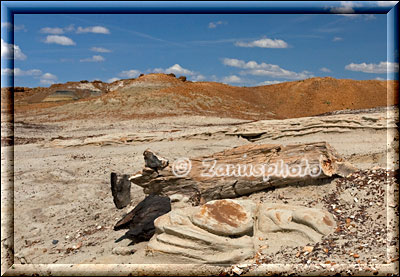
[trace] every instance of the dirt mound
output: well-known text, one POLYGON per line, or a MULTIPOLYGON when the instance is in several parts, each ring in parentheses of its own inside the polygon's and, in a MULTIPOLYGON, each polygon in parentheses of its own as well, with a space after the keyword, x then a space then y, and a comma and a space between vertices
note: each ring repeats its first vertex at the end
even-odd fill
POLYGON ((373 80, 359 81, 347 79, 321 78, 314 78, 271 85, 254 87, 237 87, 214 82, 191 82, 170 74, 151 73, 153 74, 142 75, 135 79, 129 79, 119 80, 108 84, 97 81, 92 82, 84 81, 53 85, 49 88, 39 88, 29 91, 19 92, 28 95, 24 98, 20 97, 16 100, 15 111, 20 112, 36 110, 40 113, 44 112, 43 108, 52 108, 45 112, 53 115, 55 120, 62 120, 76 118, 106 117, 125 118, 143 118, 178 115, 203 115, 256 120, 265 119, 279 119, 310 116, 341 110, 365 109, 383 106, 394 105, 398 103, 398 81, 383 81, 373 80))

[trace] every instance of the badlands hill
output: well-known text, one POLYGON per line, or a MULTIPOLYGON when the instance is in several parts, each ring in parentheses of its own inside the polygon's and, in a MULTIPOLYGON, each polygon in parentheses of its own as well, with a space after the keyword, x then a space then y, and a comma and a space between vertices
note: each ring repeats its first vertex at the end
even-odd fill
MULTIPOLYGON (((268 119, 280 119, 311 116, 339 110, 354 109, 364 109, 376 107, 394 105, 398 103, 398 81, 387 81, 371 80, 361 81, 346 79, 335 79, 330 77, 309 79, 255 87, 237 87, 214 82, 191 82, 182 77, 177 78, 172 74, 147 74, 134 79, 121 80, 111 83, 81 81, 53 85, 48 88, 17 88, 14 94, 15 102, 14 110, 18 114, 28 112, 38 115, 42 114, 51 115, 47 119, 56 121, 70 119, 115 117, 120 119, 145 118, 179 115, 202 115, 255 120, 268 119)), ((7 89, 2 89, 2 99, 6 97, 7 89)), ((10 107, 3 104, 2 111, 10 107)))

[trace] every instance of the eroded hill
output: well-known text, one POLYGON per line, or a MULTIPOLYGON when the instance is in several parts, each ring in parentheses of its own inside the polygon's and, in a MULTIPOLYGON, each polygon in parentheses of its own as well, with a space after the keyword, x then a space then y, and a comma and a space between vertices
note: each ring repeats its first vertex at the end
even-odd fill
MULTIPOLYGON (((85 81, 53 85, 48 88, 22 89, 14 93, 15 103, 14 108, 17 114, 46 115, 48 120, 60 121, 70 119, 93 118, 113 118, 117 119, 148 118, 179 115, 202 115, 255 120, 268 119, 279 119, 312 116, 339 110, 356 109, 363 109, 384 106, 394 105, 398 103, 398 82, 372 80, 360 81, 347 79, 321 78, 314 78, 271 85, 254 87, 237 87, 214 82, 193 82, 187 81, 183 78, 177 78, 172 74, 148 74, 135 79, 120 80, 109 84, 98 81, 91 82, 85 81)), ((2 89, 2 99, 7 91, 2 89)), ((2 110, 7 109, 6 105, 2 105, 2 110)))

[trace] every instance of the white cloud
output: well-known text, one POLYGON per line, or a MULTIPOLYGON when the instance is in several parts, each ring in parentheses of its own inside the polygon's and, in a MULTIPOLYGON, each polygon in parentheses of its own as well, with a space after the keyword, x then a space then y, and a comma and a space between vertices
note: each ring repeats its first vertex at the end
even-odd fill
POLYGON ((114 77, 115 78, 111 78, 107 80, 107 83, 110 83, 120 80, 120 78, 114 77))
POLYGON ((139 70, 135 70, 134 69, 130 70, 122 71, 121 73, 117 74, 122 77, 132 78, 136 78, 140 73, 140 71, 139 70))
POLYGON ((176 64, 166 69, 158 68, 154 69, 154 72, 159 73, 167 73, 180 74, 184 74, 189 75, 193 74, 193 72, 180 66, 179 64, 176 64))
POLYGON ((84 27, 78 27, 76 31, 76 33, 89 33, 106 34, 110 34, 110 31, 106 28, 102 26, 90 26, 92 27, 88 27, 82 28, 84 27))
POLYGON ((170 67, 166 69, 160 68, 156 68, 152 71, 158 73, 172 73, 176 75, 184 75, 189 76, 191 80, 196 81, 200 81, 205 80, 205 76, 202 75, 196 72, 184 68, 178 64, 175 64, 170 67))
POLYGON ((264 81, 260 83, 257 84, 257 86, 269 85, 276 84, 284 82, 288 82, 286 81, 282 81, 274 80, 272 81, 264 81))
POLYGON ((323 67, 319 69, 321 70, 320 71, 328 73, 332 71, 328 68, 324 67, 323 67))
POLYGON ((74 25, 72 24, 66 27, 64 27, 64 31, 67 32, 73 32, 75 29, 74 25))
POLYGON ((93 47, 89 49, 94 52, 104 53, 108 53, 112 51, 110 50, 105 48, 99 47, 93 47))
POLYGON ((239 47, 251 47, 270 48, 286 48, 289 46, 288 45, 285 41, 278 39, 271 39, 266 38, 258 40, 246 43, 244 42, 236 42, 235 45, 239 47))
POLYGON ((19 46, 11 44, 6 43, 2 38, 1 40, 1 58, 11 59, 13 58, 12 56, 14 53, 14 59, 19 60, 24 60, 27 58, 25 54, 22 51, 19 46))
POLYGON ((397 1, 376 1, 377 5, 381 7, 387 7, 394 6, 399 2, 397 1))
POLYGON ((12 24, 8 22, 1 22, 1 28, 13 29, 11 28, 13 28, 13 24, 12 24))
POLYGON ((189 70, 182 67, 178 64, 176 64, 166 69, 164 69, 158 68, 153 71, 157 72, 172 73, 178 75, 194 75, 194 72, 189 70))
POLYGON ((45 40, 44 42, 47 43, 53 43, 66 46, 72 45, 76 45, 76 43, 71 39, 69 37, 56 35, 48 35, 45 40))
POLYGON ((191 80, 196 82, 197 81, 203 81, 207 78, 201 74, 196 74, 192 76, 191 79, 191 80))
POLYGON ((364 17, 365 20, 372 20, 376 19, 375 15, 371 14, 365 14, 364 17))
POLYGON ((333 13, 346 14, 350 14, 354 13, 354 11, 353 7, 360 6, 358 5, 352 1, 340 1, 340 5, 342 6, 337 7, 333 7, 329 10, 333 13))
POLYGON ((14 25, 8 22, 2 22, 1 24, 1 28, 5 28, 11 31, 13 30, 16 31, 21 31, 21 30, 25 32, 28 30, 26 29, 25 25, 14 25))
POLYGON ((45 85, 50 85, 54 84, 57 80, 58 79, 57 76, 54 75, 50 73, 47 73, 43 74, 40 78, 40 84, 45 85))
POLYGON ((1 75, 12 75, 14 74, 14 70, 9 68, 2 68, 1 71, 1 75))
POLYGON ((6 75, 23 76, 37 76, 42 74, 42 71, 38 69, 33 69, 24 71, 19 68, 9 69, 11 68, 4 68, 6 69, 1 69, 1 74, 6 75))
POLYGON ((229 75, 231 76, 227 76, 223 78, 222 77, 222 82, 225 83, 241 83, 243 82, 242 78, 239 77, 235 75, 229 75))
POLYGON ((398 63, 386 62, 381 62, 378 64, 368 64, 364 62, 364 63, 357 64, 353 63, 346 65, 345 68, 346 70, 357 71, 367 73, 374 73, 378 74, 387 73, 398 72, 399 68, 399 64, 398 63))
POLYGON ((105 61, 105 58, 99 55, 95 55, 89 58, 81 59, 80 62, 101 62, 105 61))
POLYGON ((65 31, 61 28, 57 27, 43 27, 45 28, 41 28, 40 32, 43 33, 57 35, 65 33, 63 32, 65 31))
POLYGON ((354 6, 355 7, 362 7, 363 3, 355 1, 340 1, 340 6, 338 7, 331 7, 330 12, 334 13, 338 15, 343 16, 350 18, 358 18, 362 17, 366 20, 370 20, 375 19, 377 18, 372 14, 364 14, 366 15, 360 14, 355 14, 354 6))
POLYGON ((246 70, 239 72, 244 75, 267 76, 276 78, 297 79, 304 79, 309 78, 314 76, 310 73, 312 72, 305 71, 298 73, 284 69, 276 65, 264 63, 258 63, 254 61, 250 61, 246 63, 245 61, 236 59, 225 58, 222 63, 228 66, 240 68, 246 70))
POLYGON ((381 80, 382 81, 387 79, 385 79, 380 77, 376 77, 375 80, 381 80))
POLYGON ((213 29, 217 27, 219 25, 225 24, 226 26, 227 22, 223 21, 218 21, 216 22, 210 22, 208 26, 208 28, 213 29))
POLYGON ((334 37, 332 40, 334 42, 341 41, 344 39, 341 37, 334 37))

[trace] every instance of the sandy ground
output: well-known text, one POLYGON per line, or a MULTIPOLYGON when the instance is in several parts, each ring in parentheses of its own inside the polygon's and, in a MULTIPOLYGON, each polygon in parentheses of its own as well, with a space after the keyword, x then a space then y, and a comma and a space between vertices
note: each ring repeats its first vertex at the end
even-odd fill
MULTIPOLYGON (((110 187, 110 171, 131 174, 141 169, 144 165, 142 154, 146 148, 150 148, 171 160, 182 157, 192 157, 209 154, 236 146, 251 143, 245 138, 234 136, 226 136, 222 130, 243 124, 244 120, 210 117, 194 117, 185 116, 143 120, 131 120, 115 122, 108 120, 95 121, 81 120, 62 122, 52 122, 36 121, 31 118, 16 118, 15 129, 14 168, 14 233, 15 263, 54 264, 85 264, 89 263, 106 264, 142 264, 189 263, 190 261, 162 255, 146 256, 145 251, 147 243, 143 242, 129 247, 136 250, 135 254, 125 256, 112 254, 112 250, 118 246, 128 246, 129 240, 114 243, 126 230, 114 231, 113 227, 123 214, 128 212, 145 197, 140 187, 132 185, 131 196, 133 200, 131 205, 121 210, 116 209, 113 203, 110 187), (104 138, 105 135, 112 138, 109 143, 97 143, 81 144, 86 138, 104 138), (130 140, 119 139, 116 143, 115 137, 134 137, 130 140)), ((265 139, 254 143, 270 143, 289 144, 322 141, 327 141, 345 158, 361 169, 384 168, 392 169, 399 166, 391 160, 397 155, 392 148, 395 135, 394 130, 355 129, 345 132, 317 133, 296 137, 284 137, 278 141, 265 139)), ((244 197, 264 201, 304 205, 310 207, 327 207, 332 204, 323 197, 336 193, 338 181, 332 180, 318 186, 296 187, 286 187, 260 192, 244 197)), ((378 222, 382 228, 386 227, 385 203, 386 189, 381 196, 381 205, 374 205, 367 212, 373 214, 382 214, 382 221, 378 222)), ((380 262, 387 258, 385 244, 366 251, 367 258, 380 262)), ((339 254, 334 257, 337 263, 350 261, 347 256, 339 254)), ((295 256, 302 249, 292 249, 293 263, 304 262, 295 256)), ((292 252, 286 252, 269 261, 274 262, 292 252)), ((6 151, 2 151, 2 167, 7 161, 6 151)))

